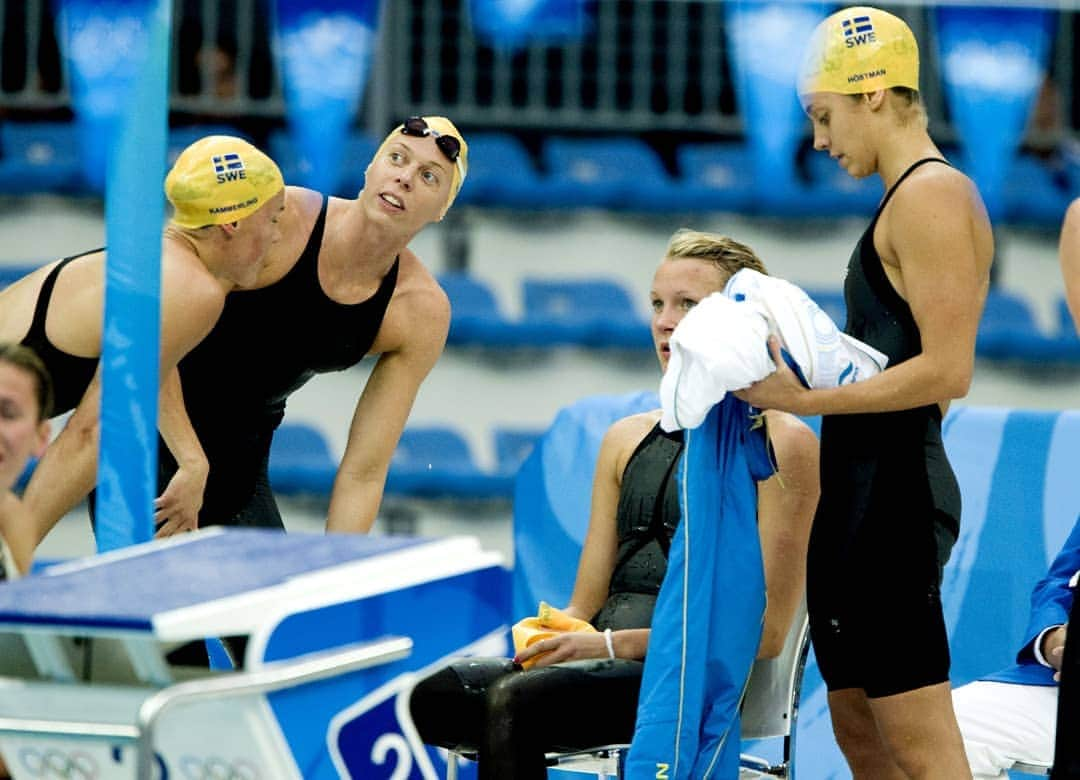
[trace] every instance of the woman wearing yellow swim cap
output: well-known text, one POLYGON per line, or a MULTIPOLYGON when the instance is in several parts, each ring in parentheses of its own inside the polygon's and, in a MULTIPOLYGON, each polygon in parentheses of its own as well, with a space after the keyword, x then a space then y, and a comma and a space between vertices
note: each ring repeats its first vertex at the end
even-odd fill
MULTIPOLYGON (((330 197, 308 189, 290 186, 282 224, 283 237, 248 290, 230 298, 215 329, 180 365, 185 408, 205 453, 209 476, 199 524, 254 525, 281 529, 283 523, 267 478, 269 448, 289 396, 316 374, 344 370, 371 353, 379 357, 358 396, 343 457, 333 485, 326 530, 367 532, 376 518, 390 462, 418 389, 444 348, 450 317, 449 300, 429 271, 407 245, 424 226, 443 218, 468 173, 468 147, 461 133, 444 117, 412 117, 393 127, 367 167, 365 187, 354 199, 330 197)), ((174 467, 167 451, 161 449, 162 485, 174 467)))
POLYGON ((772 347, 779 369, 740 395, 755 405, 808 415, 821 414, 822 490, 808 555, 808 605, 815 652, 829 692, 830 711, 837 740, 856 778, 958 778, 971 776, 951 702, 948 645, 939 592, 941 574, 959 530, 960 494, 941 441, 941 420, 951 400, 967 394, 973 372, 976 331, 988 289, 994 242, 986 210, 972 181, 947 163, 930 137, 918 90, 918 44, 901 19, 873 7, 852 7, 832 15, 819 25, 810 41, 799 85, 799 96, 812 124, 815 150, 827 153, 854 178, 879 174, 887 192, 850 258, 844 287, 849 314, 845 331, 889 355, 889 368, 868 380, 831 389, 805 390, 772 347))
MULTIPOLYGON (((213 328, 230 290, 253 282, 279 232, 277 219, 285 205, 284 183, 277 165, 248 142, 231 136, 208 136, 183 150, 166 178, 165 192, 175 211, 164 231, 161 248, 160 369, 163 380, 159 424, 174 458, 184 464, 158 500, 157 510, 193 522, 203 499, 204 469, 198 442, 191 434, 178 392, 177 362, 213 328)), ((0 340, 20 343, 33 349, 45 365, 55 387, 54 415, 74 410, 60 435, 48 448, 22 498, 33 525, 34 546, 93 486, 96 460, 100 390, 98 367, 102 338, 106 250, 96 249, 49 263, 0 291, 0 340)))

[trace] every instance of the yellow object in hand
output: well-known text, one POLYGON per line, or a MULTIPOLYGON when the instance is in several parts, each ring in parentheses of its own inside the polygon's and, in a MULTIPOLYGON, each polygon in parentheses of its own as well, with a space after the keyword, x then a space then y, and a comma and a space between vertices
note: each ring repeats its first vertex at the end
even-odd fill
MULTIPOLYGON (((522 619, 512 627, 512 636, 516 653, 520 653, 523 649, 535 643, 562 633, 579 631, 596 632, 596 628, 588 622, 571 616, 541 600, 537 616, 522 619)), ((528 669, 544 654, 540 654, 529 659, 522 663, 523 668, 528 669)))

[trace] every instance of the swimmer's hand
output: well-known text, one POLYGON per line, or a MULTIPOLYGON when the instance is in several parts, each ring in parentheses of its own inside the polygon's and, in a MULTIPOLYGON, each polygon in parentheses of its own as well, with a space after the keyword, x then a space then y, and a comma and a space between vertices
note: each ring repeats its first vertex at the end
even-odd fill
POLYGON ((775 409, 796 414, 806 414, 801 408, 801 403, 808 392, 782 357, 780 341, 774 336, 768 336, 768 348, 776 368, 773 373, 746 388, 733 392, 737 397, 759 409, 775 409))
POLYGON ((1067 631, 1067 625, 1058 626, 1047 632, 1043 639, 1043 643, 1041 649, 1043 656, 1055 671, 1053 679, 1060 683, 1067 631))
POLYGON ((154 502, 155 513, 154 518, 155 525, 161 525, 154 536, 161 538, 184 532, 192 531, 198 529, 198 517, 202 504, 208 472, 206 468, 186 466, 179 468, 167 485, 165 490, 154 502))
POLYGON ((535 665, 531 668, 538 668, 567 661, 609 657, 603 633, 594 632, 570 631, 536 642, 521 650, 513 659, 515 663, 522 664, 532 658, 536 658, 535 665))

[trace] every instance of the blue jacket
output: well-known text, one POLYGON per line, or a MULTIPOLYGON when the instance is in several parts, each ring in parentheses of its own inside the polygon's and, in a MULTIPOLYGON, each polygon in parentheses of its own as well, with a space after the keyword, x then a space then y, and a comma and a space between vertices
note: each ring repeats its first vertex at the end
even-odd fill
POLYGON ((685 448, 678 470, 681 518, 670 548, 668 569, 656 603, 642 683, 636 727, 624 774, 631 780, 698 780, 735 778, 738 772, 740 733, 738 708, 759 643, 765 608, 765 586, 757 524, 757 482, 774 472, 763 427, 755 425, 747 404, 730 395, 712 409, 699 429, 686 431, 685 448))
POLYGON ((1053 679, 1053 669, 1039 664, 1034 655, 1034 642, 1042 631, 1049 627, 1067 623, 1073 600, 1073 590, 1069 588, 1069 581, 1080 569, 1080 518, 1078 520, 1062 548, 1052 563, 1046 575, 1034 588, 1031 598, 1031 610, 1027 628, 1024 635, 1025 641, 1017 655, 1016 664, 982 678, 989 681, 1031 685, 1052 686, 1057 684, 1053 679))

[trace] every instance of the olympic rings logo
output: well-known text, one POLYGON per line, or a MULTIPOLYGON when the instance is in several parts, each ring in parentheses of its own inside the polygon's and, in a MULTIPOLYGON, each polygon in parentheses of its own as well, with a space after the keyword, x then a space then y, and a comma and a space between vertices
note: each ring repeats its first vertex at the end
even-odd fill
POLYGON ((95 780, 98 776, 98 764, 89 754, 78 751, 69 754, 58 748, 48 748, 40 750, 36 748, 24 747, 18 753, 18 758, 22 766, 30 776, 37 778, 54 778, 58 780, 95 780))
POLYGON ((242 758, 231 762, 226 759, 218 757, 201 758, 194 756, 184 756, 180 761, 180 769, 182 776, 188 780, 259 780, 259 772, 256 766, 242 758))

